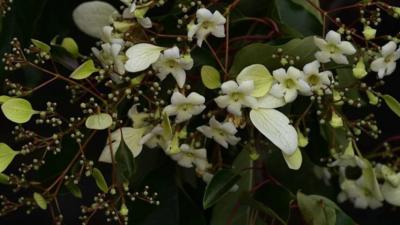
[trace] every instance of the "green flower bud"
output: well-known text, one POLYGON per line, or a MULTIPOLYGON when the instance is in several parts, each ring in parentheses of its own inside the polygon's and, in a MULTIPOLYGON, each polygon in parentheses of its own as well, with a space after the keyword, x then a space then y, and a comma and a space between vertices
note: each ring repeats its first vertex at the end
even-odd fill
POLYGON ((353 68, 352 73, 353 71, 353 76, 358 79, 361 79, 367 75, 369 73, 366 70, 366 69, 363 59, 361 58, 357 63, 355 67, 353 68))
POLYGON ((332 127, 337 128, 342 127, 343 125, 343 121, 341 117, 334 112, 332 112, 332 114, 331 121, 329 122, 332 127))
POLYGON ((368 99, 369 99, 369 103, 372 105, 377 105, 379 101, 379 99, 374 93, 370 91, 366 91, 368 99))
POLYGON ((368 26, 365 26, 363 32, 363 34, 366 40, 370 40, 375 38, 376 36, 376 34, 377 30, 372 28, 373 27, 368 26))

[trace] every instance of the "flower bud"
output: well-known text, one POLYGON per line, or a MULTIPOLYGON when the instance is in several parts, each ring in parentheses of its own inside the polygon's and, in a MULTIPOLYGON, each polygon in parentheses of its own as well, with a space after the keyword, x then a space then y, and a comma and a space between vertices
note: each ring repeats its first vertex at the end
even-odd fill
POLYGON ((377 105, 379 101, 379 99, 374 93, 370 91, 366 91, 368 99, 369 99, 369 103, 372 105, 377 105))
POLYGON ((366 70, 366 69, 363 59, 361 58, 357 63, 355 67, 353 68, 352 73, 353 71, 353 76, 358 79, 361 79, 367 75, 369 73, 366 70))
POLYGON ((372 28, 373 27, 368 26, 365 26, 363 32, 363 34, 366 40, 370 40, 375 38, 376 36, 376 34, 377 30, 372 28))
POLYGON ((127 216, 129 212, 129 210, 125 204, 122 204, 120 210, 121 211, 119 211, 122 216, 127 216))
POLYGON ((303 135, 303 133, 298 130, 297 132, 298 134, 298 146, 304 148, 302 147, 306 147, 307 146, 309 142, 308 143, 308 139, 307 137, 303 135))
POLYGON ((342 127, 343 125, 343 121, 341 117, 334 112, 332 112, 332 114, 331 121, 329 122, 332 127, 337 128, 342 127))

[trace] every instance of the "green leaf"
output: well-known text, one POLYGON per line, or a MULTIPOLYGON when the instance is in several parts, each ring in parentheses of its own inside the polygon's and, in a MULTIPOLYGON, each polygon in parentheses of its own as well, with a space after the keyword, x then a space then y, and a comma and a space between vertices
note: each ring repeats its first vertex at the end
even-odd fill
POLYGON ((393 97, 389 95, 383 95, 382 97, 384 100, 386 104, 396 115, 400 117, 400 103, 393 97))
POLYGON ((206 65, 201 68, 201 78, 204 85, 206 87, 209 89, 215 89, 220 87, 221 83, 220 74, 218 70, 211 66, 206 65))
POLYGON ((42 52, 49 53, 51 49, 51 47, 45 43, 35 39, 31 39, 32 42, 35 47, 39 48, 42 52))
POLYGON ((212 206, 227 194, 229 191, 236 183, 240 178, 240 175, 233 173, 232 170, 226 169, 222 169, 216 173, 210 182, 207 186, 203 198, 203 205, 204 209, 206 209, 212 206))
POLYGON ((289 155, 288 155, 284 153, 283 152, 283 156, 287 164, 290 169, 296 170, 300 169, 300 168, 302 164, 302 156, 301 152, 299 148, 297 148, 297 149, 293 154, 289 155))
POLYGON ((93 168, 92 175, 92 176, 95 180, 96 184, 100 190, 101 190, 106 193, 108 192, 108 186, 104 177, 100 170, 96 168, 93 168))
POLYGON ((70 38, 71 37, 67 37, 65 38, 64 38, 61 44, 62 47, 70 53, 75 58, 77 58, 79 55, 79 48, 77 44, 74 39, 70 38))
POLYGON ((33 198, 38 206, 42 209, 45 210, 47 209, 47 203, 45 198, 40 194, 36 192, 33 194, 33 198))
POLYGON ((18 153, 19 152, 15 151, 6 144, 4 143, 0 143, 0 173, 2 173, 10 164, 18 153))
POLYGON ((33 110, 33 109, 29 101, 26 100, 21 98, 12 98, 3 103, 1 107, 2 111, 6 117, 8 119, 11 121, 19 124, 28 122, 32 116, 33 115, 37 113, 37 111, 33 110))
POLYGON ((79 186, 72 182, 69 182, 65 184, 67 189, 69 190, 71 194, 77 198, 82 198, 82 193, 79 187, 79 186))
POLYGON ((88 60, 82 64, 77 68, 76 68, 70 76, 72 78, 78 80, 85 79, 94 73, 98 71, 98 70, 95 66, 93 60, 89 59, 91 60, 88 60))
POLYGON ((133 155, 131 151, 126 144, 124 140, 124 137, 122 135, 120 144, 116 152, 115 157, 117 172, 118 178, 119 176, 120 181, 124 182, 128 182, 131 180, 135 173, 136 168, 135 167, 135 161, 133 155))
MULTIPOLYGON (((301 6, 314 16, 322 25, 323 22, 322 17, 320 11, 317 9, 310 3, 306 0, 290 0, 293 2, 301 6)), ((320 7, 319 0, 310 0, 315 6, 320 7)))
POLYGON ((88 129, 101 130, 103 130, 109 128, 112 124, 113 120, 111 116, 109 114, 105 113, 99 113, 101 114, 97 114, 89 116, 86 120, 85 125, 88 129))
POLYGON ((297 195, 297 199, 300 210, 307 224, 314 225, 318 225, 322 224, 327 225, 355 225, 354 221, 337 206, 334 202, 329 199, 322 196, 316 195, 306 195, 298 191, 297 195))
POLYGON ((165 112, 162 116, 162 121, 161 125, 163 129, 163 135, 165 139, 170 139, 173 135, 173 133, 169 118, 169 117, 165 112))
POLYGON ((281 49, 284 54, 294 57, 299 56, 299 60, 295 60, 293 66, 298 68, 302 68, 306 64, 314 60, 315 60, 314 53, 318 50, 314 43, 313 36, 302 39, 294 39, 282 45, 275 45, 260 43, 256 43, 248 45, 241 49, 235 56, 230 73, 231 74, 238 74, 246 67, 255 64, 261 64, 265 66, 268 70, 272 71, 282 67, 282 65, 279 58, 275 58, 271 57, 278 52, 278 49, 281 49))
POLYGON ((139 86, 143 80, 145 76, 145 74, 140 74, 142 75, 139 75, 131 79, 131 84, 136 87, 137 86, 139 86))
POLYGON ((5 185, 9 184, 9 176, 5 174, 1 173, 0 174, 0 184, 7 184, 5 185))
POLYGON ((11 99, 12 97, 7 96, 5 95, 1 95, 0 98, 0 104, 2 104, 11 99))
POLYGON ((274 80, 272 76, 268 70, 264 65, 259 64, 255 64, 246 67, 240 72, 236 79, 239 83, 245 81, 249 81, 249 80, 253 81, 254 86, 254 90, 252 94, 252 96, 257 97, 261 97, 267 94, 271 88, 274 80))

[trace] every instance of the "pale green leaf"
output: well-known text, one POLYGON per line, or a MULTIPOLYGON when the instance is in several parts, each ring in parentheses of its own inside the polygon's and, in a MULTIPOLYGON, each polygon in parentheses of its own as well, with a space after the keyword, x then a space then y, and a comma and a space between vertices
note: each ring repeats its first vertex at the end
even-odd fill
POLYGON ((102 173, 99 169, 95 168, 93 168, 92 175, 95 180, 96 184, 99 189, 105 193, 109 192, 108 191, 108 186, 104 177, 102 173))
POLYGON ((242 82, 252 80, 255 88, 252 94, 252 96, 256 97, 260 97, 264 96, 268 93, 272 86, 274 80, 272 76, 268 70, 264 65, 260 64, 256 64, 245 67, 236 78, 239 83, 242 82))
POLYGON ((93 60, 89 59, 91 60, 88 60, 82 64, 77 68, 76 68, 70 76, 72 78, 78 80, 84 79, 88 77, 94 73, 98 71, 98 70, 95 66, 93 60))
POLYGON ((310 225, 336 225, 336 208, 330 204, 326 199, 321 196, 308 196, 299 192, 297 194, 297 201, 301 212, 305 221, 310 225))
POLYGON ((274 109, 253 109, 250 113, 250 119, 254 126, 268 139, 285 153, 290 155, 294 153, 298 146, 298 138, 297 133, 294 127, 290 123, 289 119, 282 113, 274 109))
POLYGON ((70 38, 71 37, 67 37, 65 38, 64 38, 61 44, 62 47, 70 53, 75 58, 77 58, 79 55, 79 48, 77 44, 74 39, 70 38))
POLYGON ((18 153, 19 152, 15 151, 5 143, 0 143, 0 173, 2 173, 10 164, 18 153))
POLYGON ((144 70, 148 68, 152 64, 157 61, 161 54, 161 51, 165 49, 165 48, 146 43, 141 43, 135 45, 131 47, 126 51, 126 55, 129 59, 128 60, 125 64, 125 69, 130 72, 139 72, 144 70))
POLYGON ((163 134, 164 138, 169 139, 173 136, 173 133, 170 121, 168 116, 165 112, 162 116, 162 123, 161 125, 163 129, 163 134))
POLYGON ((79 187, 79 186, 72 182, 69 182, 65 184, 67 189, 71 192, 71 194, 77 198, 82 198, 82 193, 79 187))
POLYGON ((35 47, 39 48, 42 52, 49 53, 51 49, 51 47, 45 43, 35 39, 31 39, 32 42, 35 47))
POLYGON ((209 89, 215 89, 220 87, 221 83, 220 74, 218 70, 211 66, 206 65, 201 68, 201 78, 204 85, 206 87, 209 89))
POLYGON ((113 120, 111 116, 109 114, 105 113, 99 113, 101 114, 97 114, 89 116, 86 120, 85 125, 88 129, 101 130, 103 130, 109 128, 112 124, 113 120))
POLYGON ((287 164, 290 169, 296 170, 300 169, 300 168, 302 164, 302 155, 300 149, 297 149, 293 154, 289 155, 288 155, 283 152, 283 156, 287 164))
POLYGON ((29 101, 26 100, 21 98, 12 98, 3 103, 1 107, 2 111, 6 117, 8 119, 13 122, 21 124, 21 123, 25 123, 29 121, 33 115, 37 113, 32 107, 29 101))
POLYGON ((40 194, 36 192, 33 195, 33 197, 36 203, 41 209, 46 210, 47 208, 47 203, 45 198, 40 194))
POLYGON ((91 2, 86 2, 79 5, 73 12, 73 19, 75 23, 80 30, 88 35, 99 39, 102 37, 103 27, 108 25, 111 23, 111 19, 113 14, 119 12, 110 4, 105 2, 99 1, 89 1, 91 2))
POLYGON ((0 104, 2 104, 6 102, 6 101, 11 99, 12 97, 4 95, 1 95, 0 98, 0 104))
POLYGON ((383 95, 382 97, 384 100, 386 104, 396 115, 400 117, 400 104, 396 99, 389 95, 383 95))

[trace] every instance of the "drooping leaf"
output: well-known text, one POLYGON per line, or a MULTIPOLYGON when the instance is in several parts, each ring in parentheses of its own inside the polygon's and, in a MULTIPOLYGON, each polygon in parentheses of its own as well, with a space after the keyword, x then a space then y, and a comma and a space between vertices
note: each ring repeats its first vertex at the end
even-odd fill
POLYGON ((47 44, 38 40, 34 39, 31 39, 32 42, 35 47, 39 48, 42 52, 49 53, 51 49, 51 47, 47 44))
POLYGON ((101 130, 103 130, 109 128, 112 124, 113 121, 111 116, 107 113, 99 113, 101 114, 97 114, 89 116, 86 120, 85 125, 88 129, 101 130))
POLYGON ((126 55, 129 59, 125 64, 125 69, 130 72, 138 72, 142 71, 146 69, 152 64, 157 61, 161 53, 161 51, 165 49, 165 48, 145 43, 141 43, 135 45, 131 47, 126 51, 126 55))
POLYGON ((64 38, 61 44, 61 46, 71 54, 74 58, 77 58, 79 55, 79 48, 77 44, 73 38, 67 37, 65 38, 64 38))
POLYGON ((89 1, 91 2, 86 2, 79 5, 73 12, 73 19, 75 23, 80 30, 88 35, 99 39, 102 37, 103 27, 107 25, 111 24, 111 20, 112 16, 117 10, 111 4, 101 1, 89 1))
POLYGON ((254 90, 252 94, 252 96, 256 97, 260 97, 264 96, 268 93, 272 86, 274 80, 272 76, 268 70, 264 65, 259 64, 256 64, 245 67, 236 78, 239 83, 245 81, 249 81, 249 80, 253 81, 254 86, 254 90))
POLYGON ((18 153, 19 152, 15 151, 5 143, 0 143, 0 173, 2 173, 10 164, 18 153))
POLYGON ((86 61, 73 71, 70 77, 77 80, 85 79, 94 73, 98 71, 98 70, 95 66, 93 60, 92 61, 91 59, 86 61))
POLYGON ((240 178, 240 175, 236 174, 230 170, 228 169, 222 169, 216 173, 206 188, 203 199, 203 207, 206 209, 212 206, 219 200, 227 194, 229 190, 233 187, 240 178))
POLYGON ((396 115, 400 117, 400 104, 395 98, 391 96, 386 94, 387 95, 383 95, 382 97, 384 100, 386 104, 396 115))
POLYGON ((104 177, 100 170, 96 168, 94 168, 93 167, 92 176, 95 180, 97 187, 101 190, 106 193, 108 192, 108 186, 104 177))
POLYGON ((32 107, 29 101, 26 100, 21 98, 12 98, 3 103, 1 107, 2 111, 6 117, 8 119, 13 122, 21 124, 24 123, 28 122, 32 116, 33 115, 37 113, 32 107))
POLYGON ((250 115, 250 119, 253 125, 266 137, 286 154, 290 155, 294 153, 298 146, 298 138, 297 133, 294 127, 290 123, 289 119, 282 113, 274 109, 261 109, 251 109, 250 115))
POLYGON ((115 159, 118 177, 119 177, 120 181, 124 182, 128 182, 131 180, 135 173, 136 168, 135 167, 135 161, 133 155, 130 150, 126 144, 124 140, 124 137, 121 137, 121 141, 115 155, 115 159))
POLYGON ((77 198, 82 198, 82 193, 79 187, 79 186, 72 182, 69 182, 65 184, 66 188, 68 189, 71 194, 77 198))
POLYGON ((201 78, 204 85, 206 87, 209 89, 214 89, 219 88, 221 84, 221 80, 219 71, 215 69, 215 68, 211 66, 206 65, 201 68, 201 78))
POLYGON ((33 195, 33 198, 38 206, 42 209, 45 210, 47 209, 47 203, 45 198, 39 193, 35 192, 33 195))

